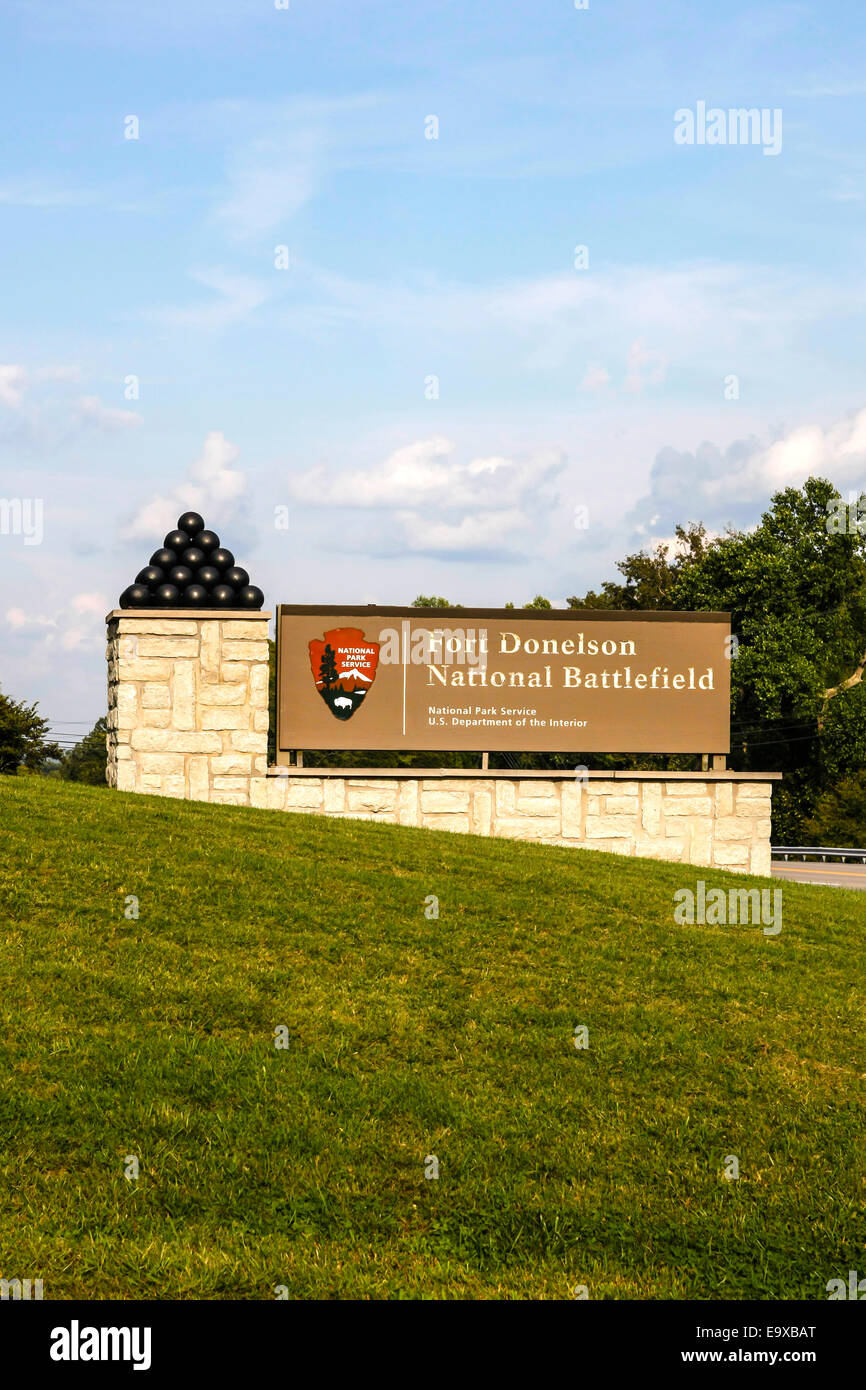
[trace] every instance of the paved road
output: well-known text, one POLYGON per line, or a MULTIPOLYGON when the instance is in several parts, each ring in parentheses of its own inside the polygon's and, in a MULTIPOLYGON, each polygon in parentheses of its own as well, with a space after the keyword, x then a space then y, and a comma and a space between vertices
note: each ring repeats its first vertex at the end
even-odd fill
POLYGON ((866 863, 848 863, 781 861, 772 862, 772 875, 781 879, 866 891, 866 863))

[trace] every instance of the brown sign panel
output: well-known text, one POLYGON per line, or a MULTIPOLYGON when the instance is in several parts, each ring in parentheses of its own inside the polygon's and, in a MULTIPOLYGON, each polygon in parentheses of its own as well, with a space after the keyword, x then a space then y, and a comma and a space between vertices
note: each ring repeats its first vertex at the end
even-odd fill
POLYGON ((543 610, 304 607, 281 605, 277 617, 278 677, 277 704, 277 761, 286 762, 289 750, 436 750, 666 753, 729 752, 730 617, 721 613, 543 610))

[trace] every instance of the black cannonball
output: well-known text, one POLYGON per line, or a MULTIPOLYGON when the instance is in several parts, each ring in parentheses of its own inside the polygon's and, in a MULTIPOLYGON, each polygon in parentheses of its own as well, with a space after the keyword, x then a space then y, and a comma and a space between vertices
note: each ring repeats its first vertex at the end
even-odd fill
POLYGON ((234 555, 227 549, 220 548, 208 554, 208 563, 213 565, 222 572, 227 570, 234 566, 234 555))
POLYGON ((249 574, 242 568, 234 566, 224 572, 223 577, 223 582, 230 584, 238 591, 249 585, 249 574))
POLYGON ((167 534, 164 540, 164 546, 178 555, 180 554, 190 546, 191 539, 186 532, 180 530, 176 530, 167 534))
POLYGON ((154 565, 150 565, 140 570, 136 577, 136 584, 144 585, 150 588, 155 587, 164 581, 165 577, 165 572, 163 568, 154 565))
MULTIPOLYGON (((199 584, 208 588, 212 587, 220 582, 220 572, 215 566, 208 564, 204 564, 197 570, 196 580, 199 584)), ((231 582, 227 578, 225 582, 231 582)))
POLYGON ((253 609, 260 610, 264 602, 264 595, 260 588, 256 586, 246 585, 240 589, 237 598, 238 606, 245 609, 253 609))
POLYGON ((181 563, 185 566, 194 571, 205 563, 205 555, 197 546, 189 546, 181 553, 181 563))
POLYGON ((202 530, 195 536, 195 543, 198 548, 204 551, 206 555, 210 555, 214 551, 220 549, 220 540, 218 535, 212 531, 208 530, 202 530))
POLYGON ((175 552, 166 548, 157 550, 151 557, 149 564, 164 571, 169 570, 177 561, 177 557, 175 552))
POLYGON ((184 590, 181 601, 183 607, 205 607, 209 605, 210 601, 210 596, 206 587, 198 583, 193 583, 188 585, 184 590))
POLYGON ((177 607, 181 598, 180 591, 176 585, 169 583, 165 583, 158 586, 153 597, 155 606, 160 607, 177 607))
POLYGON ((178 529, 186 533, 191 536, 197 535, 204 527, 204 520, 202 516, 196 512, 190 511, 179 517, 177 523, 178 529))
POLYGON ((150 591, 147 585, 136 583, 127 587, 120 597, 120 607, 124 609, 134 607, 146 607, 150 602, 150 591))
POLYGON ((194 581, 194 571, 189 567, 183 564, 179 564, 172 567, 167 576, 167 580, 181 590, 194 581))
POLYGON ((228 608, 232 608, 236 606, 236 598, 234 589, 229 584, 219 583, 211 590, 210 601, 214 607, 228 608))

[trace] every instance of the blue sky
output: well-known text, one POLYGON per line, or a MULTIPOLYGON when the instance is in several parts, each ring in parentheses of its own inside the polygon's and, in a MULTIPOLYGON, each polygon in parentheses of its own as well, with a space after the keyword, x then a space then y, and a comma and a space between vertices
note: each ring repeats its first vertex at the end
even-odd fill
POLYGON ((615 559, 689 520, 751 525, 774 489, 821 472, 846 490, 863 484, 866 446, 864 214, 866 10, 852 3, 766 4, 615 0, 534 0, 531 4, 301 0, 193 0, 132 6, 125 0, 6 0, 0 11, 2 150, 0 157, 0 497, 44 500, 44 540, 0 534, 0 686, 18 698, 36 699, 58 727, 81 730, 105 709, 104 616, 184 507, 196 504, 265 591, 267 602, 404 602, 429 591, 466 604, 522 602, 541 591, 558 603, 613 574, 615 559), (675 112, 707 108, 780 111, 781 150, 766 155, 761 144, 676 144, 675 112), (290 508, 288 531, 273 524, 279 506, 290 508))

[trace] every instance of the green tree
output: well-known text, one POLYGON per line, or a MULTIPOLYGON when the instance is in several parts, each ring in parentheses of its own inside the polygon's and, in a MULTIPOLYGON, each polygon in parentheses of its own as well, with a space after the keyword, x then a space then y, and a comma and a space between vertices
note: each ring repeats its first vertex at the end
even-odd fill
POLYGON ((812 814, 805 819, 803 827, 803 843, 817 846, 821 845, 844 848, 866 848, 866 771, 861 770, 823 791, 817 799, 812 814))
POLYGON ((49 761, 62 759, 62 751, 56 743, 48 739, 49 722, 38 714, 38 703, 28 705, 16 702, 0 690, 0 773, 16 773, 20 767, 31 772, 39 772, 49 761))
POLYGON ((106 768, 107 760, 106 737, 108 730, 108 723, 106 717, 101 717, 90 732, 64 757, 60 770, 61 779, 79 782, 94 786, 106 786, 106 768))
POLYGON ((445 609, 453 607, 459 608, 463 605, 451 605, 447 599, 437 596, 426 596, 420 595, 413 600, 412 607, 417 608, 434 608, 445 609))

